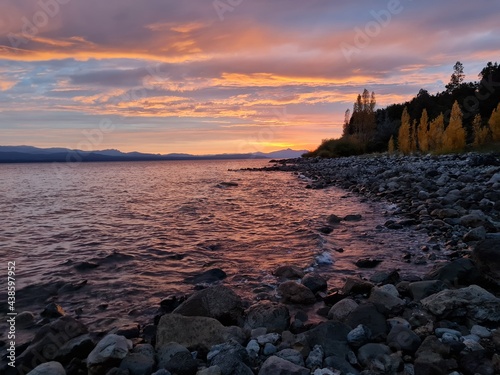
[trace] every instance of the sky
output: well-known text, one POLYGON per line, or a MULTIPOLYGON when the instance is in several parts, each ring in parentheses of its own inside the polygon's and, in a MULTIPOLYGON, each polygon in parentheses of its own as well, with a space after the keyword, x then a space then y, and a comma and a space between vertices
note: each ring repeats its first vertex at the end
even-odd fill
POLYGON ((432 93, 443 91, 456 61, 464 63, 466 80, 474 81, 488 61, 500 61, 500 2, 488 0, 465 1, 395 0, 334 1, 328 0, 3 0, 0 4, 0 145, 25 145, 91 150, 113 149, 159 153, 185 152, 195 154, 265 152, 287 148, 313 150, 323 139, 340 137, 345 112, 365 88, 376 93, 378 108, 412 99, 422 87, 432 93))

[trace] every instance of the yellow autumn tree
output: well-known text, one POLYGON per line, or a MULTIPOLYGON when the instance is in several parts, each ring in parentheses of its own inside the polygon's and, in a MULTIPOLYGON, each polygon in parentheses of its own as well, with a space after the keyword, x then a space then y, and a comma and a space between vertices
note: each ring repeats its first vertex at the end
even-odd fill
POLYGON ((494 109, 488 123, 491 130, 492 138, 494 142, 499 142, 500 140, 500 103, 499 103, 496 109, 494 109))
POLYGON ((419 123, 418 130, 418 146, 421 152, 425 153, 429 151, 429 137, 428 139, 429 133, 428 127, 429 125, 429 121, 428 114, 426 109, 424 109, 419 123))
POLYGON ((411 130, 410 117, 406 106, 402 114, 401 125, 399 129, 398 138, 398 148, 401 153, 405 154, 409 154, 411 151, 411 130))
POLYGON ((443 142, 444 126, 444 116, 442 113, 436 118, 430 122, 429 127, 428 139, 429 151, 434 152, 440 151, 442 147, 443 142))
POLYGON ((462 124, 462 119, 463 115, 458 103, 456 100, 452 108, 451 114, 450 121, 444 132, 442 152, 457 152, 461 151, 465 148, 466 142, 466 133, 464 128, 462 124))
POLYGON ((473 125, 474 139, 473 145, 477 147, 487 143, 489 136, 489 134, 490 130, 488 126, 482 126, 482 120, 480 114, 477 114, 474 119, 473 121, 473 125))
POLYGON ((417 124, 416 120, 414 120, 411 122, 410 133, 410 152, 413 153, 417 151, 417 140, 418 142, 417 135, 417 124))
POLYGON ((392 135, 389 140, 388 147, 388 151, 391 155, 392 154, 395 152, 395 143, 394 138, 392 135))

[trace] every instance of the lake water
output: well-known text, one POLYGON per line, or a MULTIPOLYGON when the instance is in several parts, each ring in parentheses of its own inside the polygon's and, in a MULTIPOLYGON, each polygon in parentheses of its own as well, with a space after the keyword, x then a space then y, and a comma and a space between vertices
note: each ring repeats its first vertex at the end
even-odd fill
MULTIPOLYGON (((102 163, 85 163, 72 166, 45 164, 0 164, 0 253, 5 273, 7 261, 16 261, 17 271, 17 312, 28 310, 38 315, 49 302, 56 302, 72 315, 78 314, 91 329, 107 330, 127 322, 150 323, 161 300, 172 294, 193 292, 195 286, 185 280, 211 268, 222 268, 229 276, 223 281, 247 299, 262 298, 262 291, 272 296, 278 283, 271 272, 280 265, 289 264, 317 270, 329 278, 329 287, 340 287, 347 275, 369 276, 374 270, 359 270, 352 262, 362 257, 380 258, 385 260, 376 270, 400 268, 402 273, 424 273, 429 266, 408 265, 402 261, 403 251, 416 252, 428 237, 407 231, 391 231, 381 227, 387 218, 382 214, 391 207, 378 203, 362 202, 358 196, 333 188, 322 190, 305 190, 307 182, 289 173, 277 173, 230 171, 245 167, 259 167, 268 164, 264 159, 239 161, 189 161, 102 163), (362 214, 364 219, 358 222, 343 222, 328 236, 317 231, 325 225, 327 216, 332 215, 362 214), (220 186, 220 182, 236 182, 238 186, 220 186)), ((1 276, 1 316, 6 313, 6 277, 1 276)))

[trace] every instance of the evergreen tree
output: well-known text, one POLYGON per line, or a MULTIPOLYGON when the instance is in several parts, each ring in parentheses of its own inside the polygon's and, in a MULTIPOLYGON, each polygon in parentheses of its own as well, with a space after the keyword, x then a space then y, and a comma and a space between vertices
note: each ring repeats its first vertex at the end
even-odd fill
POLYGON ((494 108, 488 123, 491 130, 493 142, 500 142, 500 102, 495 110, 494 108))
POLYGON ((454 68, 454 72, 452 74, 450 78, 450 82, 446 86, 447 92, 451 93, 452 92, 456 89, 460 87, 460 86, 463 82, 465 78, 464 69, 463 64, 459 61, 457 61, 453 68, 454 68))
POLYGON ((348 108, 345 112, 344 118, 343 131, 343 137, 346 137, 351 134, 350 129, 350 120, 351 118, 349 109, 348 108))
POLYGON ((448 125, 445 130, 443 140, 443 146, 442 150, 445 152, 450 152, 461 151, 465 148, 466 142, 466 132, 463 126, 462 121, 463 115, 457 100, 454 102, 451 113, 450 121, 448 125))
POLYGON ((402 116, 401 120, 401 124, 398 135, 398 148, 401 153, 405 154, 409 154, 411 151, 411 132, 410 117, 407 109, 405 106, 402 116))
POLYGON ((474 141, 473 144, 475 147, 480 146, 486 143, 488 140, 490 130, 488 126, 482 126, 482 120, 480 114, 477 114, 474 119, 473 122, 474 141))
POLYGON ((418 148, 419 148, 421 152, 425 153, 429 151, 429 141, 428 136, 429 136, 428 132, 429 121, 427 111, 428 110, 424 109, 421 117, 418 129, 418 148))
POLYGON ((443 142, 444 126, 444 116, 442 113, 436 118, 430 122, 429 129, 429 138, 428 136, 429 151, 440 151, 442 147, 443 142))

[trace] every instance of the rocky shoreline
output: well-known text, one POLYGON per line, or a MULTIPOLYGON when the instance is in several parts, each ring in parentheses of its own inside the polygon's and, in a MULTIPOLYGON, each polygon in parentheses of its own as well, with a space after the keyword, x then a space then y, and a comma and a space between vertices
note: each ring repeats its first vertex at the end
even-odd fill
MULTIPOLYGON (((385 156, 344 158, 331 160, 282 160, 265 170, 291 171, 308 181, 310 188, 322 188, 333 185, 361 194, 372 200, 383 200, 397 204, 396 216, 385 223, 386 227, 395 230, 410 228, 445 241, 450 260, 421 279, 404 279, 396 272, 377 272, 368 280, 348 278, 341 290, 331 290, 321 274, 309 273, 293 265, 283 265, 273 273, 279 281, 280 300, 245 301, 232 290, 218 282, 187 297, 171 297, 163 300, 152 323, 144 326, 131 325, 106 333, 90 332, 78 319, 66 314, 56 305, 47 307, 43 323, 32 341, 16 348, 16 369, 4 364, 0 371, 5 374, 98 375, 176 375, 281 375, 380 374, 423 375, 500 374, 500 288, 500 160, 497 155, 466 154, 449 156, 403 157, 385 156), (324 318, 319 322, 309 318, 312 311, 324 318)), ((18 327, 35 325, 33 313, 22 313, 17 316, 18 327)), ((332 214, 324 225, 334 227, 342 219, 332 214)), ((362 266, 376 267, 377 261, 368 259, 362 266)), ((422 256, 430 259, 430 249, 422 249, 422 256)))

